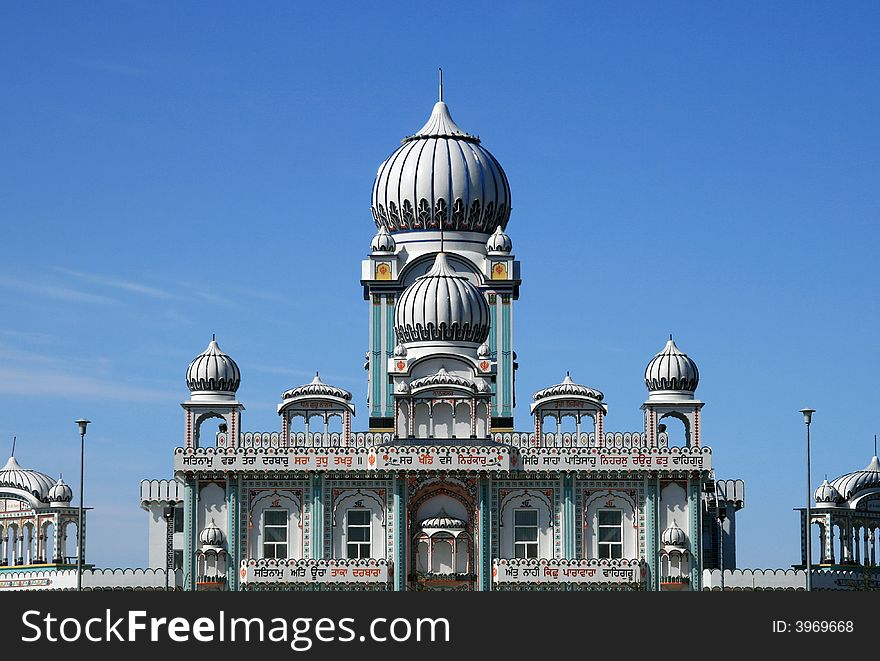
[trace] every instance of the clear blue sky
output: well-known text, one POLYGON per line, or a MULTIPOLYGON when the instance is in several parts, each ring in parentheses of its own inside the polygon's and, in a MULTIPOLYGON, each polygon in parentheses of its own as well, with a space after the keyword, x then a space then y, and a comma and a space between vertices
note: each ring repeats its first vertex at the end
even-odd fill
POLYGON ((0 25, 2 156, 0 160, 0 220, 4 247, 0 270, 0 447, 17 435, 20 463, 77 481, 79 441, 73 419, 88 416, 86 500, 91 507, 89 557, 102 566, 146 564, 146 514, 138 508, 138 482, 143 477, 171 477, 172 449, 182 443, 185 369, 214 333, 241 367, 246 430, 278 430, 275 405, 284 389, 306 382, 314 371, 355 393, 358 429, 366 429, 364 353, 368 347, 368 314, 359 283, 359 266, 375 230, 368 208, 377 165, 427 118, 436 96, 436 66, 444 66, 446 99, 457 123, 480 136, 508 173, 514 195, 509 233, 524 275, 514 337, 519 358, 517 427, 527 431, 530 393, 560 380, 564 373, 606 392, 608 430, 640 430, 644 366, 671 333, 700 366, 705 438, 721 477, 746 479, 748 503, 738 522, 740 567, 786 566, 799 560, 798 521, 792 510, 805 500, 802 406, 817 408, 813 426, 814 484, 868 464, 878 426, 878 231, 880 7, 874 2, 423 3, 158 3, 133 1, 4 3, 0 25))

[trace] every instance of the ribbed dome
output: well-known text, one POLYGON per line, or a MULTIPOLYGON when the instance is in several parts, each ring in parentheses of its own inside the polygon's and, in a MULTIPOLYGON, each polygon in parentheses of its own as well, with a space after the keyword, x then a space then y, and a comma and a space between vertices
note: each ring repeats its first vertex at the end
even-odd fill
POLYGON ((536 401, 549 397, 561 395, 580 396, 587 397, 601 402, 604 398, 604 394, 599 390, 586 386, 574 383, 568 372, 562 383, 538 391, 534 393, 533 398, 536 401))
POLYGON ((240 372, 238 366, 232 358, 221 350, 215 339, 213 337, 206 350, 194 359, 188 368, 186 378, 188 387, 191 392, 223 393, 234 394, 240 385, 240 372))
POLYGON ((880 488, 880 461, 877 456, 874 456, 869 464, 865 469, 846 474, 834 480, 831 484, 838 492, 843 499, 850 500, 864 491, 880 488))
POLYGON ((645 381, 649 391, 675 391, 691 393, 696 390, 699 382, 699 373, 696 363, 678 348, 671 335, 663 350, 650 361, 645 370, 645 381))
POLYGON ((458 530, 467 528, 467 523, 463 520, 450 516, 442 507, 437 516, 428 518, 420 522, 421 529, 435 529, 458 530))
POLYGON ((336 397, 348 401, 352 400, 352 393, 346 390, 324 383, 320 378, 319 374, 316 372, 315 376, 310 383, 285 391, 282 395, 282 399, 289 399, 304 396, 327 396, 336 397))
POLYGON ((199 536, 199 540, 202 545, 208 547, 221 547, 225 541, 225 537, 221 529, 217 527, 213 520, 211 520, 210 524, 202 530, 199 536))
POLYGON ((403 144, 380 165, 372 191, 372 212, 377 226, 383 226, 392 232, 445 228, 452 230, 490 233, 497 226, 506 227, 510 212, 510 190, 506 175, 497 160, 481 145, 479 139, 462 131, 451 118, 447 105, 440 100, 435 105, 427 123, 414 135, 404 139, 403 144))
POLYGON ((371 245, 371 251, 375 253, 381 253, 385 252, 389 253, 394 252, 396 246, 396 242, 385 227, 381 226, 379 230, 372 240, 371 245))
POLYGON ((52 477, 36 470, 26 469, 20 466, 13 455, 0 471, 0 487, 20 489, 29 493, 42 502, 49 502, 49 494, 56 482, 52 477))
POLYGON ((48 493, 49 501, 53 503, 69 503, 73 498, 73 492, 70 486, 65 483, 62 478, 60 478, 53 486, 48 493))
POLYGON ((512 248, 512 242, 509 236, 502 230, 501 226, 498 226, 490 237, 487 242, 487 251, 490 253, 497 253, 506 254, 511 252, 512 248))
POLYGON ((842 499, 840 494, 835 487, 830 484, 826 478, 816 491, 815 494, 815 499, 817 504, 838 504, 842 499))
POLYGON ((461 341, 479 343, 485 342, 488 337, 490 320, 489 306, 483 294, 463 276, 455 272, 448 264, 446 254, 441 252, 437 256, 433 267, 405 290, 398 301, 395 310, 395 332, 399 343, 425 341, 461 341))
POLYGON ((427 386, 457 386, 472 390, 476 390, 476 384, 468 378, 448 373, 445 369, 445 367, 441 367, 437 373, 415 380, 411 384, 411 388, 416 389, 427 386))
POLYGON ((674 520, 673 520, 662 534, 661 539, 663 545, 669 547, 686 548, 688 543, 687 536, 683 529, 680 528, 674 520))

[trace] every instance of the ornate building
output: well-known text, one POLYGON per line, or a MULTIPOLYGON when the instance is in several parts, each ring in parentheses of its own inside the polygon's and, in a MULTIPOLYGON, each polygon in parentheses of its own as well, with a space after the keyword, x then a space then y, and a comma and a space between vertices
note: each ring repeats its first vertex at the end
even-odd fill
POLYGON ((425 125, 402 143, 379 167, 371 196, 376 232, 360 273, 369 312, 369 350, 366 356, 368 430, 352 432, 353 394, 319 379, 284 392, 278 405, 279 430, 245 433, 237 393, 241 377, 237 364, 212 340, 186 371, 191 398, 184 402, 184 444, 174 451, 174 479, 142 482, 141 504, 150 514, 150 567, 180 569, 185 589, 575 590, 580 589, 674 590, 701 588, 702 569, 735 564, 735 514, 743 506, 742 481, 716 481, 701 423, 697 365, 671 340, 647 363, 643 429, 625 433, 606 431, 607 404, 601 390, 576 383, 568 373, 559 384, 536 392, 529 407, 534 423, 528 431, 514 432, 515 385, 514 312, 520 291, 520 265, 506 230, 511 213, 511 190, 501 165, 476 137, 458 128, 441 96, 425 125), (221 418, 220 429, 209 438, 199 432, 209 418, 221 418), (667 425, 680 430, 676 443, 667 425))

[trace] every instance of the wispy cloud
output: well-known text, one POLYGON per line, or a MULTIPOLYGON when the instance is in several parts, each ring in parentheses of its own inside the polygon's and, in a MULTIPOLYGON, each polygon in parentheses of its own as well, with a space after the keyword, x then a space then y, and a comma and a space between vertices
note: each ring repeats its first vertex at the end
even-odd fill
POLYGON ((101 379, 90 376, 77 375, 50 369, 18 369, 0 368, 0 394, 13 395, 50 395, 54 398, 73 399, 90 399, 95 398, 129 402, 176 401, 180 396, 176 390, 164 390, 128 385, 116 379, 101 379))
POLYGON ((82 66, 98 71, 130 77, 143 77, 149 73, 147 70, 126 64, 97 59, 80 59, 76 62, 82 66))
POLYGON ((36 284, 8 278, 1 278, 0 284, 2 288, 30 295, 75 303, 108 304, 118 303, 115 299, 105 296, 82 291, 70 287, 51 284, 36 284))
POLYGON ((47 333, 15 330, 4 329, 0 329, 0 336, 21 340, 32 343, 42 343, 40 344, 51 343, 57 341, 57 337, 47 333))
MULTIPOLYGON (((249 364, 242 364, 242 371, 251 370, 263 373, 292 376, 309 381, 315 376, 315 370, 305 370, 273 366, 249 364)), ((348 383, 359 383, 364 381, 364 377, 355 377, 347 375, 326 374, 320 371, 321 380, 327 383, 337 382, 348 383)))
POLYGON ((77 278, 85 282, 88 282, 110 288, 118 289, 139 294, 158 299, 169 299, 174 298, 174 295, 167 291, 154 287, 126 280, 104 275, 86 273, 62 267, 52 267, 54 271, 77 278))

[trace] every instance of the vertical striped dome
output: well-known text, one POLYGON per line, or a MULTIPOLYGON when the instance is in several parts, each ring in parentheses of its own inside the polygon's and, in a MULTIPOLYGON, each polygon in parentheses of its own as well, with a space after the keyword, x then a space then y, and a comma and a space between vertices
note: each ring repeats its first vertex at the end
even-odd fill
POLYGON ((671 336, 662 351, 655 355, 646 367, 645 374, 645 382, 649 392, 668 391, 684 392, 692 394, 697 388, 699 381, 699 373, 696 363, 677 347, 671 336))
POLYGON ((212 393, 235 394, 240 384, 240 371, 234 360, 221 350, 213 336, 211 341, 205 351, 194 359, 187 370, 186 379, 188 387, 192 393, 212 393))

